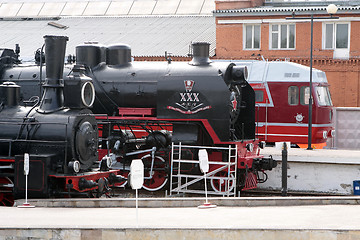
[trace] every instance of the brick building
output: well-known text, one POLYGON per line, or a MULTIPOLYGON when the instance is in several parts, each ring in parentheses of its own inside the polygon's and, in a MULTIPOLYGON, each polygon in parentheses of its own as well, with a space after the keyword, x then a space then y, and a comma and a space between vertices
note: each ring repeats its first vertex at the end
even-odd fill
POLYGON ((248 59, 287 60, 306 65, 310 65, 310 37, 311 27, 309 19, 285 19, 292 17, 310 17, 312 13, 314 18, 323 17, 330 17, 326 10, 327 6, 331 3, 338 5, 338 12, 333 16, 339 19, 314 19, 313 28, 313 67, 325 71, 329 82, 334 106, 339 107, 360 107, 360 5, 360 1, 307 1, 275 0, 271 1, 255 0, 217 0, 214 14, 216 21, 216 58, 223 59, 248 59))

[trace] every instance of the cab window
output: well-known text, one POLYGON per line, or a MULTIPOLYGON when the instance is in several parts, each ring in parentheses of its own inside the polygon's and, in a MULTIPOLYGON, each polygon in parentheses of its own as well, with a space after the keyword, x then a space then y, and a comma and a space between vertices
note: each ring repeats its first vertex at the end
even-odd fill
POLYGON ((299 88, 296 86, 290 86, 288 89, 288 101, 289 105, 298 105, 299 103, 299 88))
POLYGON ((302 86, 300 89, 300 103, 303 105, 308 105, 309 103, 310 92, 310 88, 307 86, 302 86))
POLYGON ((317 86, 315 89, 315 94, 317 98, 318 104, 321 106, 332 106, 332 103, 329 90, 328 87, 324 86, 317 86))
POLYGON ((263 102, 264 100, 264 92, 261 90, 255 90, 255 102, 263 102))

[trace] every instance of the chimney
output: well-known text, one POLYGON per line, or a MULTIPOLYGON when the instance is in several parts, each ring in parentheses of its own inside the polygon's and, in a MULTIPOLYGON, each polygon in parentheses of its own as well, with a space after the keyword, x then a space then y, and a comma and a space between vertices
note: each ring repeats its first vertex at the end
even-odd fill
POLYGON ((66 43, 68 40, 68 36, 53 36, 48 35, 44 36, 45 42, 45 48, 46 70, 46 78, 44 86, 44 93, 40 105, 40 110, 47 112, 52 112, 61 109, 64 105, 63 86, 64 88, 63 77, 64 61, 65 57, 66 43))
POLYGON ((196 66, 201 65, 207 65, 212 62, 211 61, 209 58, 209 51, 210 43, 206 42, 196 42, 192 43, 193 54, 193 58, 189 64, 196 66))

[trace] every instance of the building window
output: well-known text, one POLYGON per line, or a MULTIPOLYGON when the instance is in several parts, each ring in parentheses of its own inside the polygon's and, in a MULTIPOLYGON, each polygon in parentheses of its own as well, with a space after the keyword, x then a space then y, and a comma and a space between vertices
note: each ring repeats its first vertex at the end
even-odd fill
POLYGON ((243 33, 244 39, 244 49, 260 49, 260 25, 244 25, 244 35, 243 33))
POLYGON ((347 23, 324 23, 323 28, 323 48, 326 49, 348 49, 349 47, 349 38, 350 40, 349 33, 350 35, 349 26, 351 26, 347 23))
POLYGON ((295 49, 295 24, 281 24, 277 25, 271 25, 270 30, 270 49, 295 49))
POLYGON ((299 103, 299 90, 297 86, 290 86, 288 89, 288 101, 289 105, 298 105, 299 103))

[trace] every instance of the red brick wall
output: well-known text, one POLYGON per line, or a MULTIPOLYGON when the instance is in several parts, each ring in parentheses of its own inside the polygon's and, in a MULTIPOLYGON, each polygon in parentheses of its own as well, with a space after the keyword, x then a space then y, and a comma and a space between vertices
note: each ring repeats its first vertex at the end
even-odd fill
POLYGON ((359 42, 360 36, 360 22, 352 22, 351 25, 350 29, 351 33, 350 40, 350 50, 351 56, 355 57, 359 57, 360 55, 360 40, 359 42))
POLYGON ((238 24, 234 24, 236 25, 221 25, 221 27, 217 27, 220 25, 217 25, 216 32, 216 56, 222 58, 232 58, 236 57, 241 56, 244 54, 242 49, 243 44, 242 37, 242 25, 238 24))
POLYGON ((330 90, 332 97, 333 103, 335 106, 350 107, 360 107, 360 67, 360 59, 353 59, 355 60, 341 61, 342 60, 334 61, 330 61, 327 63, 316 63, 315 61, 314 67, 322 70, 326 72, 327 78, 330 85, 330 90))
MULTIPOLYGON (((322 22, 314 22, 313 29, 314 33, 313 42, 313 56, 314 62, 313 67, 322 70, 326 72, 334 105, 338 107, 360 107, 360 36, 360 22, 351 22, 350 31, 350 60, 339 60, 333 59, 333 50, 322 50, 322 22)), ((217 24, 216 31, 217 44, 216 49, 216 58, 221 59, 261 59, 258 55, 262 55, 265 59, 272 60, 289 58, 292 61, 309 66, 310 52, 310 22, 298 23, 296 25, 296 45, 295 50, 269 50, 269 23, 261 23, 261 43, 260 50, 243 50, 243 24, 217 24)), ((254 17, 249 17, 243 18, 237 17, 225 18, 218 17, 217 20, 254 19, 259 19, 254 17)), ((283 17, 286 23, 285 17, 274 16, 278 19, 283 17)))
MULTIPOLYGON (((217 44, 216 49, 216 55, 220 58, 224 57, 228 58, 247 59, 253 54, 260 54, 266 58, 283 58, 287 57, 294 58, 308 58, 310 53, 310 23, 296 23, 296 46, 295 50, 269 50, 269 23, 261 23, 261 45, 260 50, 243 50, 243 24, 217 24, 216 31, 217 44)), ((313 44, 313 58, 333 58, 333 50, 322 50, 322 22, 314 22, 313 31, 314 29, 313 44)), ((225 18, 217 18, 219 20, 225 18)), ((359 45, 358 49, 360 49, 359 45)))

